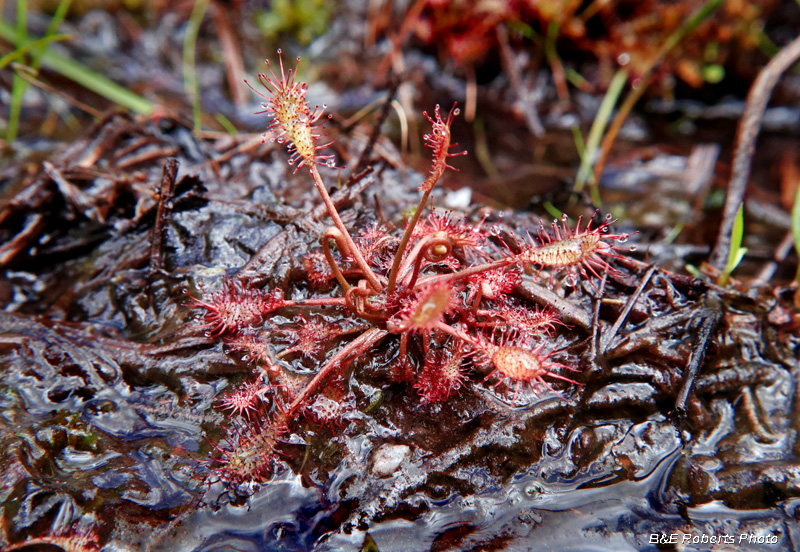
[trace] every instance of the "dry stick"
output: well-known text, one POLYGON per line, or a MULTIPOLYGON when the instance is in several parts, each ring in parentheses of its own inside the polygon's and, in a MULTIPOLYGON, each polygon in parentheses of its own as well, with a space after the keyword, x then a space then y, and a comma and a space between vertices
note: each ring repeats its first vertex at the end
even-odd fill
POLYGON ((525 121, 529 129, 534 136, 539 137, 545 135, 545 130, 542 124, 537 110, 539 102, 534 102, 528 101, 521 84, 521 78, 520 73, 514 59, 514 55, 510 46, 507 28, 505 24, 500 24, 495 27, 495 34, 498 44, 501 63, 509 80, 509 83, 515 97, 515 103, 514 107, 520 108, 523 113, 525 121))
POLYGON ((560 319, 567 323, 574 324, 586 329, 592 328, 592 319, 586 312, 577 305, 566 299, 559 297, 557 293, 535 282, 531 276, 523 274, 521 281, 516 290, 522 295, 528 299, 538 304, 552 309, 559 313, 560 319))
POLYGON ((211 14, 221 47, 228 83, 228 87, 234 103, 238 108, 247 104, 248 100, 246 89, 240 85, 245 79, 245 71, 240 47, 237 41, 237 35, 228 16, 228 11, 219 4, 211 3, 211 14))
POLYGON ((697 335, 697 339, 685 372, 684 381, 675 403, 674 415, 680 420, 686 420, 687 413, 686 408, 688 397, 691 392, 703 361, 710 341, 722 317, 719 299, 715 294, 711 294, 707 301, 714 304, 709 306, 703 319, 697 335))
POLYGON ((761 70, 749 92, 745 111, 738 126, 732 172, 718 237, 710 258, 709 263, 712 267, 721 272, 726 268, 729 254, 731 234, 737 212, 743 200, 750 171, 756 141, 767 104, 780 76, 800 59, 800 36, 774 56, 766 66, 761 70))
POLYGON ((21 67, 14 65, 15 75, 19 76, 27 82, 36 86, 49 93, 57 96, 69 104, 89 114, 96 119, 103 118, 103 113, 91 106, 77 99, 70 96, 61 90, 37 78, 38 72, 28 71, 21 67))
POLYGON ((689 18, 679 29, 669 36, 656 55, 646 67, 641 76, 641 82, 639 86, 631 91, 623 103, 602 142, 600 152, 594 166, 593 179, 593 185, 598 187, 605 163, 618 133, 631 110, 644 93, 650 82, 654 68, 661 62, 672 49, 676 46, 715 10, 719 7, 723 0, 710 0, 689 18))
POLYGON ((374 124, 367 142, 366 146, 359 156, 353 172, 358 172, 366 165, 369 158, 380 135, 381 129, 388 116, 392 103, 396 96, 397 91, 401 82, 399 78, 392 78, 390 84, 387 95, 377 119, 374 124))
POLYGON ((46 226, 45 216, 40 213, 36 213, 27 215, 24 228, 10 240, 0 246, 0 267, 4 266, 25 249, 27 245, 31 243, 37 239, 46 226))
POLYGON ((149 267, 151 274, 162 269, 164 261, 164 251, 163 247, 167 225, 172 212, 172 203, 179 164, 177 158, 169 158, 166 162, 163 169, 156 218, 151 239, 151 244, 149 262, 149 267))
POLYGON ((609 332, 601 338, 601 345, 600 350, 603 355, 608 348, 624 322, 655 271, 657 270, 657 266, 652 266, 643 277, 641 282, 634 294, 630 296, 625 306, 609 332))
POLYGON ((793 232, 789 230, 774 251, 773 260, 765 264, 754 280, 754 285, 768 283, 772 278, 780 265, 787 257, 794 246, 794 239, 793 232))
POLYGON ((600 284, 597 296, 593 298, 594 308, 593 306, 591 329, 592 327, 592 333, 590 357, 596 367, 600 350, 605 351, 605 347, 601 346, 602 342, 600 334, 600 325, 599 320, 600 308, 602 304, 602 299, 607 281, 608 273, 604 271, 600 284))

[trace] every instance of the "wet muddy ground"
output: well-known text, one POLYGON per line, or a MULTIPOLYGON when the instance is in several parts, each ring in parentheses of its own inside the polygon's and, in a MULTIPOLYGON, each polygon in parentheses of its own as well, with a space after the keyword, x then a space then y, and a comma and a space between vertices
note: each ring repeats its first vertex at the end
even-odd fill
MULTIPOLYGON (((715 237, 736 120, 743 108, 744 91, 710 102, 694 93, 671 103, 653 97, 633 114, 601 180, 602 210, 619 216, 615 231, 633 232, 616 274, 571 286, 527 272, 513 293, 520 303, 558 308, 563 319, 551 338, 560 360, 578 369, 573 384, 514 405, 484 382, 487 373, 471 371, 461 392, 442 402, 424 402, 411 384, 395 381, 390 368, 401 353, 394 335, 354 361, 344 374, 335 417, 302 415, 279 437, 269 476, 232 484, 219 475, 220 459, 237 423, 218 400, 259 370, 259 361, 205 334, 191 299, 222 288, 227 277, 259 289, 282 289, 287 297, 336 296, 336 288, 312 288, 302 265, 328 225, 307 171, 293 171, 281 146, 258 135, 266 124, 252 93, 237 107, 226 87, 225 72, 206 50, 218 44, 209 25, 198 71, 205 111, 224 114, 243 132, 192 131, 189 121, 163 109, 144 117, 112 112, 74 132, 40 133, 48 111, 66 109, 32 89, 20 139, 7 145, 0 176, 0 367, 0 544, 16 551, 80 545, 79 550, 381 550, 794 550, 800 547, 798 439, 798 315, 791 281, 797 268, 796 252, 773 259, 790 226, 782 181, 790 179, 800 117, 792 102, 798 75, 787 73, 763 130, 746 205, 745 260, 727 287, 686 268, 706 261, 715 237)), ((580 161, 569 126, 589 128, 602 95, 574 90, 565 108, 544 64, 538 105, 545 136, 535 136, 500 70, 479 78, 476 122, 457 119, 453 132, 471 154, 451 161, 461 172, 448 174, 432 196, 434 205, 519 237, 552 220, 546 205, 588 217, 594 212, 587 195, 573 194, 571 182, 580 161)), ((348 226, 359 234, 376 221, 395 224, 417 204, 428 153, 412 134, 407 155, 398 118, 389 115, 370 153, 363 155, 387 92, 361 75, 355 61, 368 59, 376 72, 384 52, 364 50, 360 7, 352 2, 305 51, 301 76, 311 81, 312 102, 330 104, 333 151, 346 170, 321 169, 348 226), (375 109, 364 121, 347 118, 374 100, 375 109)), ((167 13, 140 41, 128 43, 131 22, 96 10, 66 22, 83 37, 76 57, 113 60, 106 74, 188 116, 176 55, 189 9, 167 13)), ((464 98, 466 78, 421 44, 404 53, 405 79, 394 97, 412 94, 419 111, 464 98)), ((291 357, 285 368, 305 378, 320 366, 309 358, 291 357)), ((240 28, 245 54, 258 50, 254 28, 240 28)), ((289 324, 299 311, 276 313, 272 324, 289 324)), ((427 122, 418 113, 406 115, 424 133, 427 122)), ((291 339, 274 338, 276 352, 291 346, 291 339)), ((335 320, 341 313, 320 308, 316 314, 335 320)), ((786 29, 773 23, 776 41, 786 29)))

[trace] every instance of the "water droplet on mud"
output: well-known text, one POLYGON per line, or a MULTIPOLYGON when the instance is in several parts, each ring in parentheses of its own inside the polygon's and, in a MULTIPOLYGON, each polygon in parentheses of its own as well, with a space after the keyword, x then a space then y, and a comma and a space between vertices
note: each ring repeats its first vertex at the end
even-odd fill
POLYGON ((571 272, 569 273, 568 273, 565 279, 565 284, 570 287, 576 287, 578 283, 578 278, 577 274, 571 272))

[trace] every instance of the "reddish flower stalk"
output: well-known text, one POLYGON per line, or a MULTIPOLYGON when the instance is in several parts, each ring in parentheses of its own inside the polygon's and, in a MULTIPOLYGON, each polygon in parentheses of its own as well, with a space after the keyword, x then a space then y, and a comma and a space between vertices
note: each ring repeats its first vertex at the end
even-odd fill
POLYGON ((432 190, 435 184, 447 168, 452 168, 447 162, 447 157, 466 155, 466 151, 458 153, 450 153, 451 141, 450 127, 455 116, 459 114, 456 103, 452 107, 447 119, 443 121, 440 115, 440 108, 438 103, 435 109, 436 120, 431 119, 425 112, 424 114, 433 125, 432 132, 425 135, 426 144, 433 149, 433 164, 429 175, 420 187, 420 191, 424 192, 419 204, 408 224, 398 247, 389 276, 388 285, 388 292, 390 296, 395 290, 400 268, 406 249, 432 190))
POLYGON ((316 144, 325 125, 315 125, 323 115, 318 106, 311 110, 306 99, 307 84, 296 82, 293 70, 288 71, 288 79, 284 69, 280 50, 278 50, 281 69, 281 79, 277 78, 266 59, 271 77, 259 73, 259 80, 266 89, 268 94, 264 94, 248 84, 252 90, 269 101, 263 104, 264 109, 261 113, 265 113, 273 118, 267 132, 277 131, 276 141, 286 139, 288 151, 292 154, 288 162, 292 165, 299 160, 295 172, 304 165, 309 167, 315 184, 334 223, 353 252, 356 263, 364 272, 364 276, 376 292, 381 289, 382 285, 357 249, 347 229, 341 219, 316 168, 320 163, 330 167, 335 166, 333 155, 320 155, 318 151, 334 143, 316 144))
POLYGON ((388 332, 379 328, 373 327, 362 334, 337 352, 320 370, 288 407, 285 411, 287 416, 291 416, 301 407, 323 382, 334 373, 346 366, 345 362, 348 358, 357 356, 367 350, 386 336, 388 332))

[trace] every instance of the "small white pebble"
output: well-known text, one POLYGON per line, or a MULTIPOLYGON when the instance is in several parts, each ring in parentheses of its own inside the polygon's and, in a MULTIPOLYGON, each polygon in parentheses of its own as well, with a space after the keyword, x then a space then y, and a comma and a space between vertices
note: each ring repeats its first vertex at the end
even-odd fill
POLYGON ((469 207, 471 203, 472 189, 467 187, 464 187, 458 190, 447 193, 444 200, 445 206, 449 209, 465 209, 469 207))
POLYGON ((404 460, 411 452, 410 447, 405 445, 396 445, 384 444, 379 447, 374 456, 372 470, 373 475, 380 477, 387 477, 393 474, 404 460))

